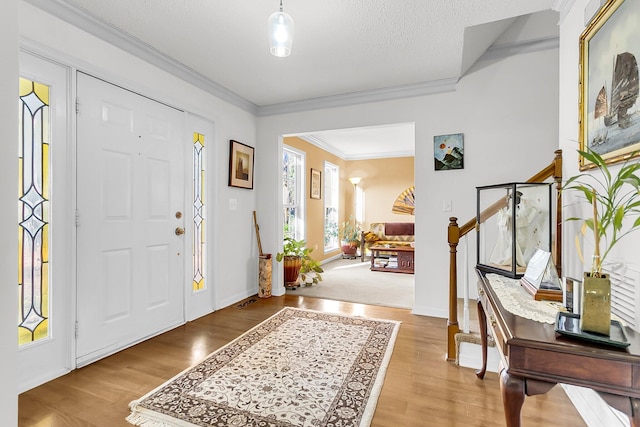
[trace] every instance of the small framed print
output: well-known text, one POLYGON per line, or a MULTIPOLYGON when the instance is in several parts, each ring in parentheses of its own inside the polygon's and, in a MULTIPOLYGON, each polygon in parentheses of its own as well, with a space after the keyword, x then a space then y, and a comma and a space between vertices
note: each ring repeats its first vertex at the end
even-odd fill
POLYGON ((315 169, 311 169, 310 176, 310 199, 321 199, 321 171, 315 169))
POLYGON ((437 171, 441 170, 464 169, 464 135, 460 133, 458 134, 453 134, 434 136, 434 169, 437 171))
POLYGON ((254 148, 234 140, 230 140, 229 174, 229 186, 249 189, 253 189, 254 150, 254 148))

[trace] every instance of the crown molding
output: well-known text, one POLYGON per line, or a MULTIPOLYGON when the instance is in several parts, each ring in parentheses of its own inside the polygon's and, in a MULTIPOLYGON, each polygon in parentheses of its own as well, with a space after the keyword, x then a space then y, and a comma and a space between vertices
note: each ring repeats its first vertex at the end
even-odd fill
POLYGON ((558 11, 560 16, 559 21, 559 26, 563 22, 565 18, 568 14, 575 2, 575 0, 555 0, 551 10, 558 11))
MULTIPOLYGON (((371 90, 347 93, 268 105, 258 106, 219 84, 134 37, 92 16, 80 8, 63 0, 24 0, 34 6, 123 50, 241 109, 259 117, 338 107, 430 95, 455 91, 459 77, 450 78, 371 90)), ((559 48, 559 37, 543 39, 490 47, 479 60, 499 59, 516 54, 559 48)), ((404 153, 398 156, 414 155, 404 153)), ((576 0, 564 0, 564 2, 571 2, 576 0)))
POLYGON ((338 157, 343 160, 347 160, 346 157, 347 157, 345 153, 333 146, 327 144, 320 139, 310 134, 297 134, 296 136, 313 145, 321 149, 322 150, 334 155, 338 157))
POLYGON ((386 151, 383 153, 375 152, 377 153, 359 153, 356 155, 348 155, 335 147, 327 144, 320 139, 310 134, 297 134, 296 136, 313 145, 323 150, 340 158, 340 159, 349 161, 354 160, 364 160, 385 158, 408 157, 415 157, 415 151, 386 151))
POLYGON ((491 46, 487 50, 479 59, 479 61, 502 59, 515 55, 559 48, 559 39, 558 35, 553 37, 550 37, 507 44, 491 46))
POLYGON ((359 104, 399 99, 429 95, 455 91, 455 86, 459 79, 456 77, 451 78, 385 88, 320 97, 269 105, 258 107, 258 116, 266 116, 321 109, 347 106, 359 104))
POLYGON ((254 104, 190 68, 134 37, 90 15, 82 9, 63 0, 23 0, 36 7, 121 49, 213 95, 256 116, 258 107, 254 104))

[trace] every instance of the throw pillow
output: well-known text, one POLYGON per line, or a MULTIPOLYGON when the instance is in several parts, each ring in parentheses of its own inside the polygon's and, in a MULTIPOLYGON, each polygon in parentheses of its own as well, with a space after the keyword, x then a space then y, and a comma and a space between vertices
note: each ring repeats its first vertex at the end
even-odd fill
POLYGON ((377 234, 374 233, 370 231, 368 231, 364 233, 364 238, 367 243, 371 243, 380 240, 377 234))

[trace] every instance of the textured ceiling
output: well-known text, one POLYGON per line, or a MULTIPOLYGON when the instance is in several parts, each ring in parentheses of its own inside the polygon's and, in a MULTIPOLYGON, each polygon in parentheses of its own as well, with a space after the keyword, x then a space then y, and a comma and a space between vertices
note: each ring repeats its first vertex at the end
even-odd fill
MULTIPOLYGON (((278 58, 271 56, 268 49, 266 23, 269 15, 279 9, 279 0, 65 0, 177 60, 257 106, 455 78, 461 74, 465 28, 550 9, 554 0, 322 0, 284 0, 284 10, 293 17, 295 24, 293 51, 290 57, 278 58)), ((489 40, 478 48, 486 49, 493 40, 489 40)), ((500 34, 485 34, 494 39, 500 34)))
MULTIPOLYGON (((550 10, 556 0, 284 0, 284 10, 294 18, 295 30, 292 54, 286 58, 276 58, 269 54, 266 23, 269 16, 280 8, 277 0, 26 0, 101 37, 101 30, 127 34, 133 45, 158 52, 190 70, 199 81, 210 82, 213 88, 221 88, 222 98, 261 115, 278 112, 278 108, 297 110, 327 102, 393 93, 395 97, 416 95, 423 88, 452 86, 491 46, 509 34, 509 43, 557 37, 557 30, 552 13, 535 13, 550 10), (547 16, 542 19, 529 16, 547 16)), ((393 126, 321 132, 304 135, 305 139, 347 159, 390 156, 412 155, 414 149, 413 124, 399 124, 393 126)))

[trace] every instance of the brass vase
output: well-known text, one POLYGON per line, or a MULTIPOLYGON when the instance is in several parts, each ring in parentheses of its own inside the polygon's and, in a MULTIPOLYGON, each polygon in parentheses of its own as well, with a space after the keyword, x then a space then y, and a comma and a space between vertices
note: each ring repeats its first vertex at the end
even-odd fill
POLYGON ((611 286, 609 276, 604 274, 599 277, 592 277, 590 273, 585 273, 583 279, 580 324, 580 330, 595 333, 610 336, 611 314, 611 286))
POLYGON ((299 286, 297 282, 301 267, 302 263, 302 258, 299 256, 284 256, 284 260, 283 264, 284 270, 284 280, 286 288, 295 288, 299 286))

